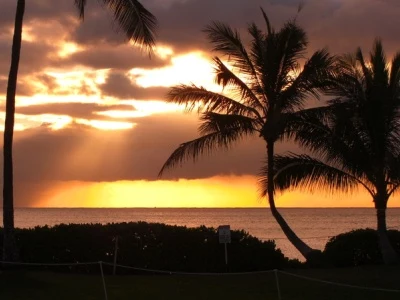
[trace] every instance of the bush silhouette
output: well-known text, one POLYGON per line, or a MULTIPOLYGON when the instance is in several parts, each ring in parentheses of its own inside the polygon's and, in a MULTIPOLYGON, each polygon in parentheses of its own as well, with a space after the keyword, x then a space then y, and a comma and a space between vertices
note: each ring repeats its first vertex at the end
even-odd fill
MULTIPOLYGON (((115 236, 119 237, 118 264, 154 269, 193 272, 219 272, 226 271, 224 256, 224 246, 219 243, 216 229, 202 226, 197 228, 190 228, 154 223, 137 222, 139 223, 97 224, 63 224, 52 227, 37 227, 30 229, 17 229, 16 234, 21 260, 25 262, 59 263, 93 262, 102 261, 112 263, 114 258, 115 236)), ((229 271, 235 272, 242 271, 252 271, 279 268, 283 267, 287 264, 288 260, 276 246, 274 241, 261 241, 245 232, 233 230, 231 234, 232 243, 228 245, 229 271)))
MULTIPOLYGON (((364 265, 370 265, 381 264, 383 261, 381 252, 379 246, 378 235, 376 230, 367 228, 368 229, 358 229, 332 237, 327 243, 325 247, 324 253, 328 261, 335 266, 340 267, 346 267, 364 265)), ((400 231, 394 230, 388 230, 388 235, 391 242, 397 253, 400 255, 400 231)))

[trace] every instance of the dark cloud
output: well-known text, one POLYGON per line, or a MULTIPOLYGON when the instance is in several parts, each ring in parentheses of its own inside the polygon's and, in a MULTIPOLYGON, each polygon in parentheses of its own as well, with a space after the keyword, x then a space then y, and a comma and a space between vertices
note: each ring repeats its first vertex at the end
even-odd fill
POLYGON ((154 12, 160 19, 160 40, 175 47, 175 51, 186 51, 190 49, 211 49, 200 30, 212 20, 218 20, 238 29, 243 35, 243 39, 246 40, 246 28, 248 23, 255 22, 260 26, 264 26, 262 16, 259 9, 260 5, 265 9, 274 27, 278 28, 287 20, 295 17, 299 3, 304 2, 304 8, 296 19, 309 33, 311 44, 311 50, 328 46, 330 50, 337 53, 353 51, 358 45, 368 50, 375 37, 379 36, 384 40, 387 51, 391 54, 398 49, 398 38, 397 29, 400 24, 400 6, 397 0, 355 0, 351 1, 341 0, 328 0, 324 1, 316 0, 301 1, 293 0, 254 0, 250 1, 238 0, 191 0, 187 1, 174 1, 169 7, 153 7, 154 12))
POLYGON ((97 45, 107 43, 115 46, 120 44, 126 42, 125 35, 117 28, 110 15, 110 13, 98 6, 91 6, 86 12, 85 21, 80 26, 76 27, 74 31, 71 35, 71 39, 83 45, 97 45))
POLYGON ((121 99, 151 100, 160 100, 164 99, 167 92, 169 88, 161 87, 154 87, 144 88, 132 83, 130 79, 122 72, 113 71, 109 73, 104 84, 99 85, 100 90, 104 95, 109 96, 115 97, 121 99))
MULTIPOLYGON (((157 174, 163 163, 173 149, 183 141, 196 137, 197 121, 193 118, 180 115, 156 116, 140 119, 137 126, 131 130, 112 132, 114 131, 101 131, 84 126, 78 125, 57 131, 53 131, 47 128, 38 128, 16 133, 15 150, 15 176, 17 181, 66 180, 105 181, 143 179, 151 180, 156 179, 157 174)), ((180 175, 191 178, 204 177, 215 174, 224 173, 250 173, 253 158, 260 155, 255 155, 254 145, 242 143, 242 148, 250 151, 249 160, 245 163, 240 163, 239 156, 240 150, 222 154, 195 166, 195 170, 187 168, 170 172, 170 176, 180 175), (237 159, 238 163, 231 164, 231 159, 237 159)))
MULTIPOLYGON (((35 42, 23 41, 21 49, 21 55, 19 67, 19 76, 21 77, 28 74, 38 72, 52 64, 52 60, 51 56, 55 54, 56 49, 55 45, 53 45, 44 41, 39 43, 35 42)), ((7 40, 0 40, 0 76, 7 76, 10 67, 11 55, 11 41, 7 40)))
MULTIPOLYGON (((69 0, 65 1, 41 0, 30 0, 26 1, 26 5, 24 18, 24 22, 26 23, 39 21, 44 22, 55 20, 58 20, 58 22, 68 24, 71 18, 77 18, 79 14, 74 6, 74 2, 69 0)), ((2 0, 1 8, 0 13, 0 26, 13 26, 15 15, 16 5, 16 1, 12 0, 2 0)))
MULTIPOLYGON (((276 27, 280 26, 286 20, 295 16, 297 8, 300 2, 305 2, 304 8, 298 17, 298 21, 306 28, 315 47, 328 46, 336 51, 349 51, 358 45, 368 47, 375 36, 381 36, 392 47, 397 37, 396 29, 399 22, 400 6, 398 0, 328 0, 324 1, 316 0, 299 1, 295 0, 254 0, 250 1, 240 0, 205 0, 169 1, 149 0, 143 3, 157 16, 159 23, 159 41, 173 46, 178 51, 184 51, 190 49, 209 48, 200 30, 212 20, 219 20, 243 31, 249 23, 255 21, 262 26, 262 18, 259 7, 264 7, 276 27)), ((110 13, 96 1, 88 1, 88 8, 84 23, 77 24, 77 13, 71 1, 58 1, 56 6, 53 0, 33 0, 27 2, 26 17, 26 22, 42 21, 46 22, 57 20, 60 24, 64 24, 70 40, 76 41, 82 45, 118 45, 124 42, 125 38, 123 34, 119 33, 110 13)), ((0 26, 7 24, 12 26, 16 1, 10 0, 3 0, 0 16, 0 26)))
MULTIPOLYGON (((181 114, 170 114, 153 116, 134 120, 138 125, 131 130, 119 131, 101 131, 77 124, 58 131, 53 131, 45 127, 28 130, 16 133, 15 149, 15 175, 17 181, 66 180, 100 181, 133 180, 141 179, 150 180, 156 179, 158 172, 165 161, 172 152, 180 143, 197 137, 197 121, 195 117, 181 114)), ((256 137, 244 140, 228 151, 220 151, 209 157, 205 156, 195 164, 189 162, 181 167, 166 173, 164 178, 199 178, 222 174, 256 174, 265 155, 265 144, 260 138, 256 137)), ((287 149, 288 145, 278 147, 278 152, 287 149)))
POLYGON ((149 60, 149 56, 141 52, 136 48, 132 46, 123 44, 121 45, 111 46, 107 44, 102 44, 100 47, 95 45, 90 45, 85 48, 85 50, 79 51, 71 55, 67 59, 59 61, 59 66, 68 67, 66 66, 81 65, 96 69, 103 69, 110 68, 120 70, 129 70, 133 68, 150 68, 159 67, 167 65, 170 61, 165 61, 153 55, 149 60))

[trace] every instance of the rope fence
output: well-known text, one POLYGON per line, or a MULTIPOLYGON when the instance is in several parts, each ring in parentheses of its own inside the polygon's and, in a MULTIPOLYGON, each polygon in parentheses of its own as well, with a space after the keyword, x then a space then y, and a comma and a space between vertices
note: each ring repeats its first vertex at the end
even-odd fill
MULTIPOLYGON (((117 267, 139 271, 145 272, 162 274, 175 275, 199 276, 227 276, 248 275, 253 275, 270 273, 274 271, 274 270, 257 271, 251 272, 229 272, 223 273, 211 272, 187 272, 175 271, 161 270, 153 269, 141 268, 116 264, 117 267)), ((108 263, 102 263, 105 265, 114 266, 114 264, 108 263)))
POLYGON ((335 282, 309 277, 291 273, 283 271, 279 271, 279 273, 280 273, 305 280, 312 281, 320 283, 338 286, 356 289, 360 289, 365 290, 383 292, 396 293, 400 293, 400 290, 390 289, 377 288, 373 287, 369 287, 353 285, 342 283, 335 282))
POLYGON ((102 286, 104 293, 104 300, 109 300, 108 295, 104 269, 103 266, 109 266, 156 274, 190 276, 234 276, 255 275, 273 273, 274 275, 277 292, 277 300, 283 300, 279 274, 290 276, 303 280, 315 282, 333 286, 370 291, 389 293, 395 293, 400 294, 400 290, 394 289, 387 289, 383 288, 362 286, 326 280, 300 275, 293 273, 276 269, 272 270, 257 271, 251 272, 216 273, 198 272, 187 272, 151 269, 109 263, 100 261, 98 262, 89 262, 65 263, 30 263, 16 262, 0 261, 0 265, 33 266, 47 266, 45 267, 70 266, 68 267, 87 265, 99 265, 99 268, 102 281, 102 286))

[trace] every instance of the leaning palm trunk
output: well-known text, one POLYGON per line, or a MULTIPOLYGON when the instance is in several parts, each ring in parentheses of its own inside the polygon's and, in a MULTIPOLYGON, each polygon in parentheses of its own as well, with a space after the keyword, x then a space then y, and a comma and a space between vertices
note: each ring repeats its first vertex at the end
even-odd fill
POLYGON ((289 137, 285 133, 292 115, 302 109, 307 97, 317 97, 330 82, 327 76, 333 68, 334 58, 324 49, 319 50, 303 63, 299 63, 304 57, 308 43, 307 34, 293 21, 286 22, 280 30, 276 30, 272 27, 266 14, 262 11, 266 27, 266 32, 253 23, 247 28, 252 40, 247 50, 238 31, 223 23, 214 22, 204 30, 216 51, 220 53, 229 61, 231 66, 224 63, 222 58, 216 56, 214 60, 216 81, 222 88, 223 92, 217 93, 195 85, 179 85, 172 88, 166 97, 168 102, 184 105, 189 112, 197 108, 201 114, 200 137, 179 145, 166 161, 161 169, 159 176, 166 170, 176 166, 189 159, 195 161, 202 155, 207 155, 218 149, 230 149, 234 143, 248 136, 257 136, 267 142, 269 166, 260 172, 261 197, 268 196, 271 212, 288 238, 307 260, 312 249, 297 237, 277 209, 274 202, 273 162, 274 144, 278 139, 289 137), (293 74, 297 75, 294 79, 293 74))
POLYGON ((274 198, 274 184, 273 180, 274 174, 274 165, 273 167, 274 159, 274 142, 267 142, 267 148, 268 156, 267 154, 268 166, 267 173, 268 181, 267 192, 270 209, 273 216, 281 228, 285 235, 288 239, 299 252, 308 260, 311 254, 316 251, 310 247, 298 237, 285 220, 276 208, 274 198))
POLYGON ((377 200, 375 205, 377 218, 377 227, 378 231, 379 243, 382 255, 383 260, 386 265, 391 264, 398 264, 399 260, 398 256, 391 243, 388 237, 387 231, 386 220, 386 203, 379 203, 377 200))
POLYGON ((14 232, 14 218, 13 195, 13 166, 12 151, 14 127, 15 99, 18 72, 20 56, 22 33, 23 20, 25 8, 25 0, 18 0, 17 5, 12 50, 12 56, 7 88, 5 125, 4 132, 3 154, 4 158, 3 168, 3 223, 4 227, 3 242, 3 261, 16 261, 18 258, 18 254, 14 232))

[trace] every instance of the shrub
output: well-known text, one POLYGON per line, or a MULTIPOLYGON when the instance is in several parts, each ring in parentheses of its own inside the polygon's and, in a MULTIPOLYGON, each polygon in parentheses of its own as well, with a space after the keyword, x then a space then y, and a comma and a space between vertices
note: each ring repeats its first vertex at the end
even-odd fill
MULTIPOLYGON (((340 267, 346 267, 364 265, 373 265, 382 263, 382 256, 380 251, 377 231, 372 229, 366 228, 368 229, 360 229, 341 234, 331 238, 326 244, 324 252, 327 260, 335 266, 340 267)), ((388 235, 391 242, 398 254, 400 255, 400 232, 396 230, 389 230, 388 235)))
MULTIPOLYGON (((114 258, 115 237, 119 236, 118 264, 135 266, 144 268, 176 271, 199 272, 220 272, 226 270, 224 255, 224 246, 219 243, 216 229, 204 227, 190 228, 154 223, 137 222, 139 223, 97 224, 63 224, 52 227, 45 226, 28 229, 17 229, 16 234, 21 260, 25 262, 58 263, 92 262, 101 261, 112 263, 114 258)), ((284 267, 287 261, 281 251, 277 249, 274 241, 261 241, 243 231, 232 231, 231 237, 232 241, 228 246, 229 270, 233 272, 271 269, 284 267)))

